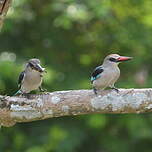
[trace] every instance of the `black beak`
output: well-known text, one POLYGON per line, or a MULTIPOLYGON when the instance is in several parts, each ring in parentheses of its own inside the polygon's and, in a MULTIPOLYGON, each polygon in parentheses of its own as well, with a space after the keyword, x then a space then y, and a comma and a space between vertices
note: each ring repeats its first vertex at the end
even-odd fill
POLYGON ((42 68, 39 64, 35 64, 37 65, 34 65, 34 69, 39 72, 44 72, 45 70, 45 68, 42 68))

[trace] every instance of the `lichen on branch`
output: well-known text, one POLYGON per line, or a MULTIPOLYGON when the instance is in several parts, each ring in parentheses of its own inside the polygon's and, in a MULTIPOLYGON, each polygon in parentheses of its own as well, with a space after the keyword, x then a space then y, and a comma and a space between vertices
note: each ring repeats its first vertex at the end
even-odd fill
POLYGON ((13 97, 5 96, 7 97, 0 96, 1 101, 0 106, 0 124, 3 126, 9 127, 21 122, 28 122, 50 118, 55 117, 67 116, 78 115, 98 113, 113 113, 111 114, 120 113, 118 114, 127 113, 143 113, 152 111, 152 89, 120 89, 119 93, 113 90, 108 90, 102 91, 97 95, 94 94, 92 90, 79 90, 59 91, 50 93, 46 93, 38 95, 31 95, 27 98, 23 96, 17 96, 13 97))

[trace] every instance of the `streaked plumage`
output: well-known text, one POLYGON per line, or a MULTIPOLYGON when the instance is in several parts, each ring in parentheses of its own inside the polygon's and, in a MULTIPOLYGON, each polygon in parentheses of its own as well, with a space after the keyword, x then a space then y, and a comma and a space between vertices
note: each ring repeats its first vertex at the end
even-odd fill
POLYGON ((101 89, 102 90, 108 87, 109 87, 118 91, 118 90, 114 85, 115 83, 118 79, 120 75, 120 70, 118 66, 119 63, 123 61, 126 61, 131 59, 131 57, 126 57, 120 56, 117 54, 110 54, 112 55, 108 55, 104 60, 103 64, 100 66, 96 67, 92 74, 91 79, 91 81, 95 94, 97 94, 97 90, 101 89))
POLYGON ((18 84, 19 90, 21 88, 21 84, 23 80, 25 72, 26 71, 24 71, 20 73, 18 80, 18 84))

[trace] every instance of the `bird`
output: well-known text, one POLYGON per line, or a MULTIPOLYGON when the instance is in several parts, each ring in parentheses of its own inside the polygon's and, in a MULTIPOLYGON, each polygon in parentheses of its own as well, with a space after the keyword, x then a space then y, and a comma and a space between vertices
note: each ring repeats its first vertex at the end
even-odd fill
POLYGON ((99 89, 103 90, 108 87, 117 91, 118 93, 119 91, 119 89, 114 86, 116 85, 114 85, 116 81, 117 81, 120 76, 120 71, 119 66, 118 68, 119 63, 133 59, 131 58, 133 57, 121 56, 117 54, 111 54, 107 56, 106 56, 103 62, 103 64, 95 68, 92 73, 91 78, 91 82, 93 89, 94 92, 97 96, 97 92, 99 89))
POLYGON ((41 86, 44 72, 46 72, 45 68, 41 67, 41 65, 39 64, 41 64, 39 59, 35 58, 31 59, 26 63, 24 71, 21 72, 18 79, 18 85, 19 89, 14 95, 20 94, 24 95, 22 94, 27 94, 34 90, 40 89, 38 90, 43 91, 44 91, 41 86))

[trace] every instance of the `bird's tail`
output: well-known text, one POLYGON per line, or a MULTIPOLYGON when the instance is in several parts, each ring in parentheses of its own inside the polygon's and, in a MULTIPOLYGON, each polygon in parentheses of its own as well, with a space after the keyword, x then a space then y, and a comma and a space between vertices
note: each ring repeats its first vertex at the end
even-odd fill
POLYGON ((22 93, 21 90, 19 90, 12 96, 15 96, 22 93))

